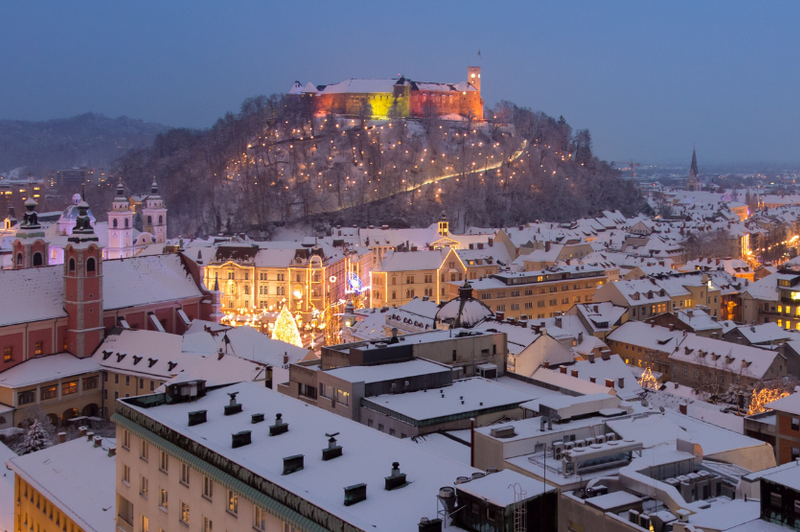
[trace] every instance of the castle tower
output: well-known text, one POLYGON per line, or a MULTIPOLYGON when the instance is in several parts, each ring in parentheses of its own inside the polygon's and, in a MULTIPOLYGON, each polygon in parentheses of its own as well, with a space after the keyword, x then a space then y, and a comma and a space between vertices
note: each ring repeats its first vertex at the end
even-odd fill
POLYGON ((116 195, 112 202, 112 209, 108 214, 108 243, 107 254, 109 259, 124 258, 133 256, 133 241, 132 237, 134 213, 130 208, 129 202, 124 192, 124 188, 121 179, 117 188, 116 195))
POLYGON ((159 193, 155 179, 152 184, 150 193, 147 198, 145 203, 145 207, 142 211, 143 221, 143 232, 149 232, 154 236, 156 243, 165 243, 167 234, 167 210, 163 205, 163 201, 159 193))
POLYGON ((26 210, 21 224, 16 234, 16 238, 13 243, 12 265, 13 269, 19 269, 46 266, 48 262, 49 245, 45 239, 45 233, 38 221, 36 210, 37 202, 30 196, 24 203, 26 210))
POLYGON ((481 67, 473 66, 468 67, 468 75, 467 82, 474 86, 480 95, 481 89, 481 67))
POLYGON ((686 190, 691 191, 698 191, 701 189, 701 185, 698 176, 699 173, 698 168, 696 156, 696 150, 693 149, 693 153, 691 165, 689 174, 686 181, 686 190))
POLYGON ((438 234, 441 236, 447 236, 449 232, 449 223, 447 220, 445 212, 443 212, 438 223, 438 234))
POLYGON ((64 303, 68 315, 67 332, 67 351, 81 358, 90 356, 102 340, 104 333, 103 319, 102 250, 99 240, 92 227, 88 215, 89 205, 83 200, 77 205, 79 213, 76 222, 64 251, 64 303))

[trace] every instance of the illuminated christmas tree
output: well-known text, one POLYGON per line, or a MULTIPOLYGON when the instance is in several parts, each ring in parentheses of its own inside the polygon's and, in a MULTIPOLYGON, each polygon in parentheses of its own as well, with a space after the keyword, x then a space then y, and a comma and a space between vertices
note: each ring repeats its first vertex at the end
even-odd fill
POLYGON ((301 338, 295 321, 288 309, 285 305, 282 309, 273 329, 272 339, 282 341, 299 347, 303 346, 301 338))

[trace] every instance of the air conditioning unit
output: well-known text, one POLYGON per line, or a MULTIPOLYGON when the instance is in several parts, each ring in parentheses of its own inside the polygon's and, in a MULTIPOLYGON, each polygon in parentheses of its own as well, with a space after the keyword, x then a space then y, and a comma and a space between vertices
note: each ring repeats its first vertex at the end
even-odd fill
POLYGON ((585 440, 577 440, 573 442, 575 447, 578 448, 582 448, 586 446, 586 444, 585 440))
POLYGON ((597 444, 602 444, 606 443, 606 436, 604 435, 600 435, 595 438, 597 444))
POLYGON ((588 447, 597 443, 596 438, 594 437, 590 437, 585 439, 585 446, 588 447))
POLYGON ((605 435, 606 441, 614 441, 617 439, 615 433, 609 433, 605 435))
POLYGON ((553 451, 553 458, 556 460, 561 460, 565 449, 565 444, 561 442, 554 442, 552 447, 553 451))
POLYGON ((564 450, 571 450, 576 447, 574 442, 568 442, 564 444, 564 450))

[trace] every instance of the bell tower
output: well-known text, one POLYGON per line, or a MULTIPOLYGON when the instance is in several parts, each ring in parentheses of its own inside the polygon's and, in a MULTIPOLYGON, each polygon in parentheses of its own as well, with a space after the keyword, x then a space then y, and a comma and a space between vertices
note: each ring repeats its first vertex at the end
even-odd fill
POLYGON ((112 202, 112 209, 108 214, 108 244, 107 253, 109 259, 124 258, 133 256, 133 244, 132 235, 134 214, 130 209, 129 201, 125 195, 123 184, 120 178, 115 196, 112 202))
POLYGON ((16 234, 16 238, 13 243, 12 268, 18 269, 47 266, 48 262, 49 245, 45 239, 45 233, 38 221, 38 214, 34 211, 38 203, 30 196, 24 203, 26 210, 21 224, 16 234))
POLYGON ((79 213, 76 219, 76 223, 64 251, 64 303, 68 315, 67 332, 67 351, 81 358, 90 356, 103 339, 104 330, 103 321, 102 248, 90 222, 88 215, 89 205, 82 199, 77 206, 79 213))
POLYGON ((481 67, 477 66, 468 67, 468 83, 474 86, 480 95, 481 89, 481 67))
POLYGON ((438 223, 438 234, 441 236, 447 236, 449 232, 449 223, 447 220, 445 212, 443 212, 438 223))
POLYGON ((152 184, 150 193, 145 202, 145 207, 142 211, 143 221, 143 232, 149 232, 154 236, 156 243, 165 243, 167 234, 167 210, 163 205, 163 201, 158 192, 158 187, 155 178, 152 184))

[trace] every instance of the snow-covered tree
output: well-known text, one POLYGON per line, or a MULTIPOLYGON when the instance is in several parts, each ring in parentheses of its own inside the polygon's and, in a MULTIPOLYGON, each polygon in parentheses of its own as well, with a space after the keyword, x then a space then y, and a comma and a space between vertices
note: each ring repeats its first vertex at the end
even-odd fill
POLYGON ((40 423, 38 419, 34 419, 18 450, 20 455, 26 454, 44 449, 51 445, 51 441, 47 433, 40 423))

